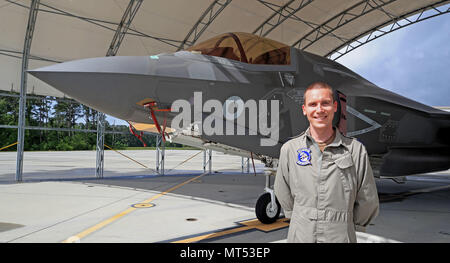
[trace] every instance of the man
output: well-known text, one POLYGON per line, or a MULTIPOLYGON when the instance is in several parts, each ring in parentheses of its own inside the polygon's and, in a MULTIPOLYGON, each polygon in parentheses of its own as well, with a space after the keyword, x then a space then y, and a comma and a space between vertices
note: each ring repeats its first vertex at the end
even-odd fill
POLYGON ((275 193, 284 211, 286 217, 290 218, 290 226, 288 234, 288 242, 357 242, 355 231, 364 231, 369 222, 378 215, 379 207, 379 202, 373 174, 365 147, 355 139, 343 136, 332 124, 334 114, 337 110, 337 102, 333 97, 333 90, 328 84, 321 82, 315 82, 306 89, 304 96, 303 113, 309 121, 309 128, 301 134, 285 143, 281 148, 277 173, 274 187, 275 193))

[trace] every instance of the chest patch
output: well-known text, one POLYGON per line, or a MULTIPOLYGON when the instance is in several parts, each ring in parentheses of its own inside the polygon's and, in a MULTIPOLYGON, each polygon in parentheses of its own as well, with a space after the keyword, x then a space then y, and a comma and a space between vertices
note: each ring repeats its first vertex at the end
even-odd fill
POLYGON ((297 162, 295 162, 299 165, 304 166, 311 164, 311 150, 307 148, 302 148, 298 150, 297 151, 297 162))

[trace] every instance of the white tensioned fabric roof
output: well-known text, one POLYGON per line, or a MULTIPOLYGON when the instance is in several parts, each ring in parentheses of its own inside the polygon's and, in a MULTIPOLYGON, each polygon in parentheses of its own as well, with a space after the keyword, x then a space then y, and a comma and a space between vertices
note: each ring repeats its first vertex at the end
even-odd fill
MULTIPOLYGON (((335 58, 377 37, 387 33, 434 16, 449 13, 450 0, 255 0, 41 0, 38 7, 29 56, 29 70, 61 62, 85 58, 106 56, 111 44, 115 45, 117 51, 109 55, 128 56, 150 55, 177 51, 225 32, 248 32, 267 37, 319 55, 335 58), (116 35, 124 37, 113 38, 116 35)), ((25 39, 31 6, 31 0, 0 0, 0 90, 20 92, 22 57, 25 39)), ((64 97, 62 93, 29 75, 27 89, 27 94, 46 95, 64 97)))

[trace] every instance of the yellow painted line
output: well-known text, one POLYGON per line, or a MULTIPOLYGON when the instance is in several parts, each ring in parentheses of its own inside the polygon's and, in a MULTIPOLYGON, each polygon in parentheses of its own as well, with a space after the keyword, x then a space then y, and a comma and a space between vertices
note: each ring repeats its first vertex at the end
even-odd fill
POLYGON ((74 239, 75 240, 79 240, 96 231, 113 222, 137 209, 138 208, 131 207, 126 210, 102 222, 94 226, 75 235, 70 237, 61 243, 72 243, 74 239))
POLYGON ((269 232, 290 226, 287 218, 282 218, 271 224, 263 224, 257 219, 239 222, 243 226, 230 229, 222 231, 198 236, 172 242, 173 243, 191 243, 201 241, 207 239, 228 235, 252 229, 257 229, 265 232, 269 232))
POLYGON ((14 143, 4 147, 0 148, 0 151, 4 149, 8 148, 17 144, 19 143, 17 142, 14 143))
MULTIPOLYGON (((99 223, 94 226, 87 229, 75 235, 70 237, 62 242, 63 243, 68 243, 79 242, 79 240, 96 231, 108 225, 126 215, 139 208, 131 207, 115 215, 110 218, 99 223)), ((168 193, 177 189, 180 187, 185 185, 209 173, 205 173, 190 179, 167 190, 148 199, 140 203, 141 204, 145 203, 149 203, 163 196, 168 193)))

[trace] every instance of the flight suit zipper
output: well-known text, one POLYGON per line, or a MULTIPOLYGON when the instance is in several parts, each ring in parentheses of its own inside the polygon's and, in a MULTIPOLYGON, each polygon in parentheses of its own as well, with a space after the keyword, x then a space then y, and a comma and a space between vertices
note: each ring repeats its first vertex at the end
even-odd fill
POLYGON ((315 220, 314 229, 315 235, 314 235, 315 240, 313 241, 317 242, 321 241, 320 235, 322 235, 323 231, 322 227, 319 226, 318 209, 320 205, 320 200, 321 190, 320 192, 322 179, 321 172, 322 164, 323 154, 318 145, 314 140, 313 142, 313 147, 315 147, 318 152, 319 156, 318 161, 318 173, 317 184, 318 186, 316 198, 316 203, 315 220))

